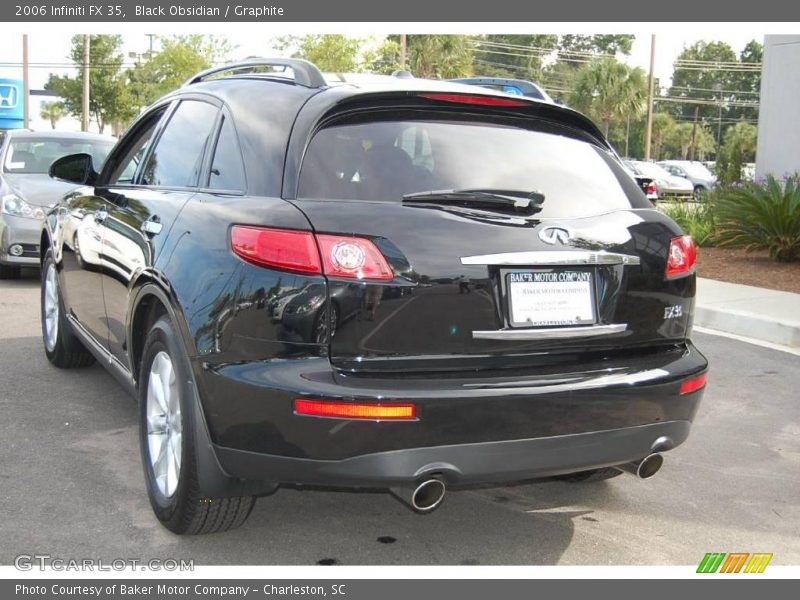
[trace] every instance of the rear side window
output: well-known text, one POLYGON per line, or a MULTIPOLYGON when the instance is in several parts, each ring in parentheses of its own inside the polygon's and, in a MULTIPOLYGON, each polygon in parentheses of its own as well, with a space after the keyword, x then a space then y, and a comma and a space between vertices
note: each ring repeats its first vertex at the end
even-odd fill
POLYGON ((209 189, 236 191, 245 191, 244 175, 239 145, 234 128, 229 119, 224 118, 214 152, 209 182, 209 189))
POLYGON ((182 101, 170 118, 147 161, 143 171, 141 183, 145 185, 176 187, 192 187, 197 185, 201 169, 206 145, 214 127, 218 109, 212 105, 205 102, 189 100, 182 101))
POLYGON ((404 194, 434 190, 451 190, 479 188, 539 191, 546 196, 541 217, 569 217, 589 215, 632 206, 633 194, 642 195, 630 177, 605 150, 587 142, 563 135, 511 126, 479 122, 422 120, 418 121, 382 121, 329 127, 318 132, 311 142, 302 166, 298 194, 302 198, 346 199, 400 202, 404 194))

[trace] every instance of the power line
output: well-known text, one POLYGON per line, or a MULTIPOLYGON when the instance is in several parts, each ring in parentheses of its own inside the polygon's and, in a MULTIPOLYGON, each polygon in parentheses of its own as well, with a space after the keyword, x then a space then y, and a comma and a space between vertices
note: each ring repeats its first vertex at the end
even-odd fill
MULTIPOLYGON (((541 57, 556 54, 562 60, 564 55, 580 57, 589 60, 597 58, 610 57, 617 58, 616 54, 587 51, 568 50, 556 48, 547 48, 476 39, 471 40, 475 46, 486 46, 490 48, 494 48, 523 51, 528 55, 541 57)), ((741 70, 756 71, 761 69, 762 63, 733 61, 720 61, 693 59, 677 59, 674 63, 674 67, 712 67, 724 70, 741 70)))
POLYGON ((745 94, 760 95, 760 92, 744 90, 719 90, 706 88, 702 88, 689 86, 677 86, 673 85, 668 89, 672 90, 697 91, 717 93, 724 94, 745 94))
POLYGON ((717 100, 709 100, 685 98, 680 98, 665 96, 658 96, 653 100, 657 101, 672 102, 688 104, 693 104, 714 106, 737 107, 746 107, 759 108, 759 102, 734 101, 730 100, 721 101, 717 100))

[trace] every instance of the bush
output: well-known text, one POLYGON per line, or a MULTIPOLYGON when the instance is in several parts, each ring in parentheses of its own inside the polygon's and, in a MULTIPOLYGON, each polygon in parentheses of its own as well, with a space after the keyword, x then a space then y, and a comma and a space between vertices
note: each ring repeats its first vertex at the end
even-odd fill
POLYGON ((716 238, 721 246, 740 247, 749 251, 766 249, 774 260, 784 262, 800 259, 800 173, 780 180, 770 175, 763 181, 746 183, 742 185, 722 188, 716 193, 713 203, 716 225, 716 238))
POLYGON ((677 203, 659 206, 665 213, 678 223, 685 233, 693 237, 696 243, 701 246, 710 246, 714 244, 715 224, 713 209, 713 204, 710 200, 700 203, 677 203))

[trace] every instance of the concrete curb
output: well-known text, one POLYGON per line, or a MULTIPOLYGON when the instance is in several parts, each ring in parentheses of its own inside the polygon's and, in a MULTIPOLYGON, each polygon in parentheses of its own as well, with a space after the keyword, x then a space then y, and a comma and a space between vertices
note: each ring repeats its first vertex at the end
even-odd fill
POLYGON ((800 348, 800 294, 772 290, 705 279, 698 279, 694 325, 734 334, 792 348, 800 348))

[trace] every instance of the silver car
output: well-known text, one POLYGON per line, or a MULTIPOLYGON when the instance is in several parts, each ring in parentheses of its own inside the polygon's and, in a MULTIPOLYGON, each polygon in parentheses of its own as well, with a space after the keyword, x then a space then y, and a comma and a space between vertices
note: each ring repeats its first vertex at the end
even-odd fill
POLYGON ((85 133, 51 131, 45 132, 34 132, 26 130, 9 130, 5 135, 0 146, 0 222, 0 279, 16 278, 22 266, 39 266, 39 249, 43 218, 48 207, 76 185, 50 178, 48 174, 50 165, 57 159, 70 154, 85 153, 92 155, 94 168, 98 171, 116 141, 114 137, 85 133))
POLYGON ((652 179, 656 186, 659 199, 692 200, 694 193, 694 187, 691 181, 683 177, 676 176, 657 164, 645 161, 626 161, 625 164, 638 176, 652 179))
POLYGON ((687 179, 692 183, 695 199, 700 200, 704 194, 711 191, 714 187, 716 183, 716 176, 702 163, 698 161, 678 160, 667 160, 657 163, 673 175, 687 179))

